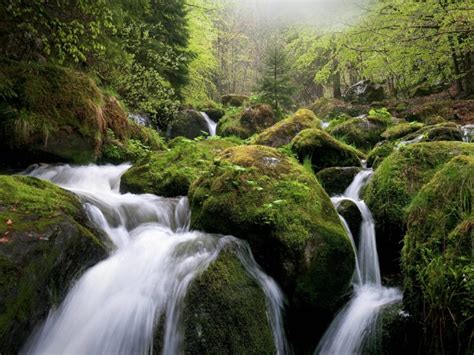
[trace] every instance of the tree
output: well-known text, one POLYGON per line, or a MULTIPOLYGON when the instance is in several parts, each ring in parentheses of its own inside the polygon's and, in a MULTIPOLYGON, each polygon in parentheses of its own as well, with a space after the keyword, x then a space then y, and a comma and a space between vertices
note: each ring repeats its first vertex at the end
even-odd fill
POLYGON ((291 77, 290 68, 283 45, 277 40, 275 40, 272 46, 269 47, 266 52, 264 58, 264 62, 265 66, 263 76, 260 87, 260 95, 264 102, 271 104, 276 112, 281 112, 290 108, 293 102, 292 96, 295 90, 291 77))

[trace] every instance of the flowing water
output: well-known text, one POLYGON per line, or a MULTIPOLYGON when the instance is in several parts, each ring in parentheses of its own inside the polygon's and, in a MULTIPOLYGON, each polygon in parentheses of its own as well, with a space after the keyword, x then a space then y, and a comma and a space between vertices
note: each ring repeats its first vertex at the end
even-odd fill
MULTIPOLYGON (((364 201, 360 199, 360 192, 370 178, 372 170, 364 170, 357 174, 342 196, 333 197, 332 200, 335 206, 344 200, 351 200, 358 208, 362 217, 360 232, 359 245, 354 250, 356 254, 356 265, 352 281, 354 290, 352 298, 339 312, 329 327, 315 350, 315 354, 357 354, 363 352, 364 345, 368 344, 374 334, 378 314, 386 306, 401 301, 402 295, 398 289, 382 287, 376 244, 374 221, 370 211, 364 201)), ((354 247, 355 243, 350 230, 342 215, 341 219, 354 247)))
POLYGON ((163 198, 150 195, 119 194, 120 177, 131 165, 124 164, 117 166, 40 166, 28 171, 30 175, 49 180, 75 193, 81 198, 89 217, 110 239, 112 248, 109 257, 90 269, 76 282, 58 309, 52 310, 41 328, 34 333, 21 352, 27 354, 148 354, 152 352, 154 334, 160 321, 164 320, 163 354, 174 354, 182 352, 183 336, 180 325, 186 291, 191 281, 216 259, 223 248, 230 246, 249 274, 261 287, 266 297, 268 318, 273 331, 276 348, 280 354, 287 353, 287 348, 282 323, 283 296, 277 284, 261 270, 255 261, 247 244, 231 236, 219 236, 189 230, 190 214, 187 198, 163 198))
POLYGON ((211 137, 216 135, 217 123, 210 118, 205 112, 200 112, 200 113, 205 120, 208 126, 208 129, 211 137))

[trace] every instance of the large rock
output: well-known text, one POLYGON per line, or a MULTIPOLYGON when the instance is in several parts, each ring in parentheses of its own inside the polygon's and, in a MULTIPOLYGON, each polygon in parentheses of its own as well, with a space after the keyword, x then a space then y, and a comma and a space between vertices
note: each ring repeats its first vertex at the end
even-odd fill
POLYGON ((474 271, 472 261, 472 245, 474 233, 474 212, 473 208, 474 188, 474 156, 459 156, 454 158, 435 174, 414 198, 407 212, 407 233, 405 237, 402 258, 402 265, 405 277, 404 288, 404 303, 408 310, 426 331, 423 343, 425 353, 469 353, 472 348, 470 341, 474 324, 472 317, 474 313, 474 304, 469 301, 474 289, 474 271))
POLYGON ((245 105, 245 103, 249 101, 249 97, 245 95, 233 94, 226 94, 228 95, 223 95, 221 99, 222 104, 227 106, 240 107, 245 105))
POLYGON ((376 169, 382 162, 385 158, 389 156, 393 152, 395 148, 395 143, 388 141, 381 141, 375 145, 373 149, 367 154, 367 167, 376 169))
POLYGON ((381 135, 381 137, 391 141, 399 139, 406 136, 411 133, 417 132, 419 130, 424 127, 424 124, 419 122, 413 121, 415 122, 403 122, 388 128, 381 135))
POLYGON ((74 280, 86 269, 96 263, 106 255, 104 247, 94 234, 94 230, 89 226, 79 200, 73 195, 48 182, 25 176, 0 176, 0 353, 5 354, 17 353, 35 327, 39 325, 46 317, 50 308, 60 303, 74 280))
POLYGON ((208 171, 192 185, 189 193, 192 212, 191 227, 213 233, 230 234, 248 241, 257 261, 269 275, 275 278, 289 298, 289 307, 288 311, 290 336, 299 339, 301 346, 315 346, 316 334, 323 331, 332 314, 340 304, 341 297, 347 290, 354 267, 354 255, 349 241, 330 200, 312 173, 308 171, 294 160, 272 148, 254 145, 230 148, 223 152, 208 171), (310 319, 314 320, 317 314, 318 321, 310 331, 304 326, 310 319))
POLYGON ((348 101, 360 104, 368 104, 381 101, 385 99, 385 96, 383 86, 371 82, 367 80, 363 80, 355 84, 348 89, 344 94, 344 99, 348 101))
POLYGON ((307 129, 300 132, 291 142, 292 149, 297 155, 299 160, 303 163, 305 159, 310 159, 314 171, 316 172, 329 167, 346 167, 361 166, 360 159, 365 156, 356 149, 341 142, 332 137, 327 133, 318 129, 307 129))
POLYGON ((324 189, 331 196, 341 194, 344 192, 351 183, 356 175, 361 171, 361 167, 329 167, 331 168, 326 168, 318 172, 316 176, 324 189))
POLYGON ((271 106, 264 104, 258 104, 232 115, 226 116, 219 121, 217 128, 217 134, 220 136, 236 136, 243 139, 249 138, 251 136, 256 133, 260 133, 267 128, 275 124, 277 121, 272 109, 271 106))
POLYGON ((185 306, 183 316, 184 322, 184 353, 189 354, 274 354, 276 351, 271 327, 269 322, 265 296, 261 288, 247 272, 232 250, 232 247, 227 247, 202 275, 198 276, 191 284, 187 292, 184 302, 185 306))
POLYGON ((206 121, 200 112, 193 110, 184 110, 179 112, 173 120, 169 124, 167 130, 167 136, 170 138, 175 138, 181 136, 189 139, 193 139, 197 137, 201 136, 205 134, 209 134, 209 129, 206 121))
POLYGON ((410 145, 395 151, 381 163, 375 172, 364 193, 365 200, 372 213, 375 220, 377 233, 377 242, 381 264, 383 271, 392 272, 398 270, 400 250, 400 243, 406 231, 407 209, 414 196, 432 177, 444 164, 457 155, 474 155, 474 145, 460 142, 429 142, 410 145))
POLYGON ((381 134, 387 129, 390 124, 390 120, 382 119, 381 118, 368 116, 369 117, 354 118, 341 123, 334 126, 329 129, 329 132, 333 135, 342 139, 347 143, 355 146, 358 148, 366 151, 371 149, 375 144, 382 140, 381 134))
POLYGON ((321 121, 316 117, 312 111, 305 109, 300 109, 295 114, 290 117, 280 121, 265 130, 256 136, 252 141, 253 144, 265 145, 272 147, 280 147, 289 144, 294 137, 301 131, 308 128, 321 128, 321 121))
POLYGON ((170 143, 170 149, 165 151, 157 152, 150 154, 147 159, 143 159, 130 169, 122 176, 120 189, 123 193, 128 192, 141 194, 145 193, 149 193, 167 197, 182 196, 187 195, 189 187, 194 180, 204 171, 208 169, 217 153, 235 145, 230 139, 219 139, 205 140, 197 142, 182 138, 178 138, 170 143))
POLYGON ((355 117, 360 115, 365 114, 369 111, 369 107, 362 105, 355 105, 341 100, 325 98, 323 97, 317 99, 311 106, 310 108, 316 115, 322 119, 329 120, 338 118, 342 116, 355 117))

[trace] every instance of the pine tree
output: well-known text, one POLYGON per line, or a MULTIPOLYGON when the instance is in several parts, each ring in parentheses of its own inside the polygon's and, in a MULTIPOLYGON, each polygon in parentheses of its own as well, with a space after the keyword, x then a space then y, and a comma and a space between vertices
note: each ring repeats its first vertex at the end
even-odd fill
POLYGON ((266 52, 264 59, 265 68, 264 69, 263 78, 260 87, 260 94, 264 102, 271 104, 276 112, 281 112, 287 109, 289 109, 293 102, 292 97, 295 89, 291 79, 290 68, 284 48, 278 41, 274 41, 273 45, 270 46, 266 52))

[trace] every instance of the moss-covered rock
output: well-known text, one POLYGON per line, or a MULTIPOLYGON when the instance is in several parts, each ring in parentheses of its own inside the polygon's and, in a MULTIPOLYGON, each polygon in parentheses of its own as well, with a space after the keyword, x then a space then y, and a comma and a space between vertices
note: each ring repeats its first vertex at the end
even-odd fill
POLYGON ((247 272, 229 247, 221 252, 219 256, 208 268, 205 272, 192 282, 185 297, 184 320, 184 354, 272 354, 276 352, 271 328, 268 320, 266 302, 264 293, 256 282, 247 272))
POLYGON ((398 267, 398 260, 400 252, 400 243, 405 233, 406 225, 407 209, 411 201, 416 194, 446 162, 458 155, 474 155, 474 145, 460 142, 428 142, 415 144, 403 147, 393 153, 382 162, 375 172, 364 193, 365 199, 375 219, 377 234, 377 243, 379 251, 381 266, 384 271, 396 271, 398 267))
POLYGON ((162 196, 169 197, 187 195, 189 187, 194 180, 204 171, 208 169, 216 154, 237 144, 229 139, 211 139, 198 141, 194 141, 183 138, 178 138, 171 142, 169 150, 151 153, 147 158, 140 161, 122 176, 120 189, 122 192, 143 193, 150 193, 162 196))
POLYGON ((289 144, 294 137, 302 130, 310 128, 321 128, 321 121, 316 117, 312 111, 305 109, 300 109, 295 114, 290 117, 280 121, 268 128, 258 135, 252 140, 252 144, 264 145, 272 147, 280 147, 289 144))
POLYGON ((209 134, 209 129, 206 121, 200 112, 193 110, 184 110, 177 113, 176 117, 170 122, 167 128, 167 135, 169 138, 184 137, 189 139, 193 139, 202 135, 209 134))
POLYGON ((354 239, 355 245, 359 245, 360 233, 360 228, 362 221, 362 217, 359 209, 356 204, 352 201, 348 200, 344 200, 339 203, 337 207, 337 211, 346 221, 349 227, 351 232, 354 239))
POLYGON ((272 148, 256 145, 235 147, 225 150, 207 172, 192 185, 189 193, 192 212, 191 227, 213 233, 230 234, 248 241, 257 261, 269 275, 275 278, 289 298, 289 316, 292 320, 290 327, 300 331, 289 332, 296 337, 300 336, 302 343, 317 341, 313 332, 312 337, 303 325, 317 314, 320 320, 331 314, 339 304, 341 295, 347 290, 354 266, 354 258, 351 246, 330 200, 312 173, 292 159, 272 148))
POLYGON ((470 299, 474 290, 474 270, 472 262, 472 245, 474 234, 474 156, 459 156, 454 158, 435 174, 414 198, 407 212, 407 233, 405 237, 402 258, 402 264, 405 277, 404 288, 405 295, 404 302, 407 308, 421 324, 425 332, 425 351, 432 353, 464 353, 470 344, 474 323, 472 317, 474 313, 474 305, 470 299))
POLYGON ((344 99, 351 102, 361 104, 369 104, 381 101, 385 99, 385 95, 383 86, 372 82, 368 80, 363 80, 351 86, 344 94, 344 99))
POLYGON ((367 154, 367 166, 376 169, 383 161, 387 157, 393 152, 395 148, 395 143, 388 141, 382 141, 377 143, 373 149, 367 154))
POLYGON ((5 354, 13 354, 18 352, 32 331, 47 315, 50 308, 60 303, 72 282, 81 272, 107 255, 105 250, 88 223, 79 201, 75 196, 47 182, 30 177, 20 176, 0 176, 0 351, 5 354))
POLYGON ((390 120, 369 116, 367 117, 351 119, 330 128, 329 131, 333 136, 343 139, 346 143, 354 145, 359 149, 365 150, 369 150, 377 143, 382 140, 381 134, 387 129, 390 124, 390 120))
POLYGON ((361 171, 361 167, 332 167, 321 170, 315 175, 329 196, 337 195, 338 194, 342 194, 351 183, 356 175, 361 171))
POLYGON ((300 132, 291 142, 291 146, 301 162, 308 158, 311 160, 311 164, 315 172, 330 167, 342 167, 361 166, 360 158, 365 158, 364 154, 358 151, 354 148, 337 140, 324 131, 317 129, 307 129, 300 132))
POLYGON ((248 138, 254 134, 259 133, 275 124, 277 120, 270 105, 262 104, 257 104, 259 105, 254 105, 239 112, 235 112, 222 118, 217 125, 217 134, 220 136, 235 136, 244 139, 248 138))
POLYGON ((364 114, 368 112, 369 108, 368 106, 360 105, 355 105, 341 100, 325 98, 324 97, 316 100, 310 108, 316 115, 322 119, 333 119, 338 117, 342 115, 346 115, 350 117, 355 117, 364 114))
POLYGON ((382 138, 389 140, 396 140, 405 136, 409 134, 417 131, 424 127, 424 124, 419 122, 414 121, 412 122, 404 122, 391 127, 384 131, 381 135, 382 138))
POLYGON ((211 119, 215 122, 217 122, 225 115, 225 111, 223 109, 217 108, 207 108, 203 110, 209 117, 211 119))
POLYGON ((233 94, 222 95, 221 100, 222 104, 227 106, 240 107, 245 105, 245 103, 249 101, 249 97, 245 95, 233 94))

